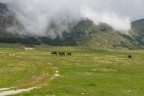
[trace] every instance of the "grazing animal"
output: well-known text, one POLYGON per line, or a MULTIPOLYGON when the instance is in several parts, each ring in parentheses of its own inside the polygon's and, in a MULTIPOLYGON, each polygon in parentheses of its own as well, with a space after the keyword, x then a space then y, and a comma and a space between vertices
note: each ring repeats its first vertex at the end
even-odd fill
POLYGON ((131 59, 132 57, 132 55, 128 55, 128 58, 131 59))
POLYGON ((65 52, 58 52, 59 55, 64 56, 65 56, 65 52))
POLYGON ((60 56, 61 54, 61 56, 65 56, 65 52, 61 52, 60 56))
POLYGON ((70 56, 72 55, 72 53, 68 53, 65 55, 70 56))
POLYGON ((55 55, 59 54, 55 51, 51 52, 51 55, 55 55))
POLYGON ((61 53, 63 52, 58 52, 59 55, 63 54, 61 53))

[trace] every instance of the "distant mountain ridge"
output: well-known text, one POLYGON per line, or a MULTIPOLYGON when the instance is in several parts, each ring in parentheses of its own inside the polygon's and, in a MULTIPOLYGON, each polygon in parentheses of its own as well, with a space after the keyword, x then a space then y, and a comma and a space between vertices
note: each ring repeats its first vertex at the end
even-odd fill
POLYGON ((121 33, 121 32, 113 30, 113 28, 106 24, 102 23, 98 24, 100 25, 95 25, 91 20, 87 19, 86 19, 82 21, 73 28, 72 32, 68 33, 71 34, 68 36, 73 36, 70 38, 72 38, 76 41, 78 45, 82 45, 87 46, 93 48, 124 48, 133 49, 137 49, 141 48, 141 47, 135 36, 137 35, 130 36, 132 35, 128 34, 130 35, 124 34, 121 33))
POLYGON ((144 19, 140 19, 140 20, 133 21, 132 24, 132 29, 137 32, 139 33, 137 34, 144 35, 144 19))
POLYGON ((13 43, 32 44, 42 44, 42 43, 55 46, 85 46, 87 47, 96 49, 97 48, 119 48, 138 49, 144 49, 144 19, 138 20, 132 22, 132 29, 129 33, 131 34, 123 34, 120 32, 113 30, 113 28, 107 24, 103 23, 96 25, 90 20, 85 18, 76 25, 69 31, 71 32, 63 32, 63 38, 58 37, 54 39, 53 40, 47 37, 39 37, 25 36, 21 36, 17 34, 12 34, 8 32, 7 32, 6 28, 13 25, 17 22, 13 13, 8 9, 6 4, 4 4, 0 3, 0 43, 13 43))

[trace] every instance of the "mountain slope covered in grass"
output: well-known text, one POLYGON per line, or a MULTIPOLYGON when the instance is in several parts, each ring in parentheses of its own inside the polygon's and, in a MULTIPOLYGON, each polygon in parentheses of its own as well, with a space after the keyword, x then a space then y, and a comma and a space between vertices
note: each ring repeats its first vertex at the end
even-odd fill
POLYGON ((113 28, 106 24, 102 23, 98 24, 100 25, 96 25, 90 20, 87 19, 82 21, 74 27, 71 33, 69 33, 69 37, 70 35, 72 39, 73 38, 76 41, 78 45, 82 45, 87 46, 91 48, 121 48, 135 49, 139 49, 141 47, 137 44, 139 44, 135 37, 137 35, 130 35, 135 32, 128 32, 131 34, 122 34, 121 32, 113 30, 113 28))
POLYGON ((0 43, 13 43, 32 44, 46 44, 56 46, 77 46, 75 45, 84 46, 90 48, 119 48, 138 49, 143 49, 144 43, 144 19, 139 20, 132 22, 132 30, 130 30, 129 34, 123 34, 120 32, 113 30, 114 29, 110 26, 104 23, 101 23, 97 25, 92 22, 91 20, 83 18, 83 20, 82 20, 67 32, 64 32, 63 34, 63 38, 59 37, 52 39, 47 37, 33 36, 29 36, 23 35, 13 34, 7 31, 7 29, 8 27, 16 25, 21 26, 19 22, 15 19, 15 15, 9 10, 6 4, 4 4, 0 3, 0 43))

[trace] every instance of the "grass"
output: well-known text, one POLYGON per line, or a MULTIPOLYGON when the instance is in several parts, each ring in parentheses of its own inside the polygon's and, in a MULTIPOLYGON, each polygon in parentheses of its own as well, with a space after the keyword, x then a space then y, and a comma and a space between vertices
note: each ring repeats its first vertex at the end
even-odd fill
POLYGON ((46 46, 42 45, 44 46, 40 46, 35 50, 30 50, 26 51, 19 47, 15 47, 11 48, 7 47, 1 47, 0 50, 0 88, 15 87, 15 89, 26 88, 37 86, 42 86, 41 88, 35 89, 29 92, 18 94, 12 96, 144 96, 144 69, 143 71, 144 65, 144 50, 137 50, 133 51, 127 50, 83 50, 79 48, 75 47, 58 47, 46 46), (72 56, 51 56, 50 53, 52 50, 71 52, 73 53, 72 56), (54 67, 58 68, 60 76, 53 79, 49 79, 55 74, 56 68, 54 67), (133 57, 132 59, 128 59, 127 57, 130 53, 133 57))

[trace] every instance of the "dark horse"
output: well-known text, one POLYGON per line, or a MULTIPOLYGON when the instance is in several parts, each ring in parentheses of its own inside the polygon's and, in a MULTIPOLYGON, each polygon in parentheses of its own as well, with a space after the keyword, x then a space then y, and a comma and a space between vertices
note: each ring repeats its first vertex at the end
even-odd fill
POLYGON ((55 51, 51 52, 51 55, 55 55, 59 54, 55 51))
POLYGON ((65 56, 65 52, 58 52, 59 55, 64 56, 65 56))
POLYGON ((132 55, 128 55, 128 58, 131 59, 132 57, 132 55))
POLYGON ((68 53, 65 55, 70 56, 72 55, 72 53, 68 53))

